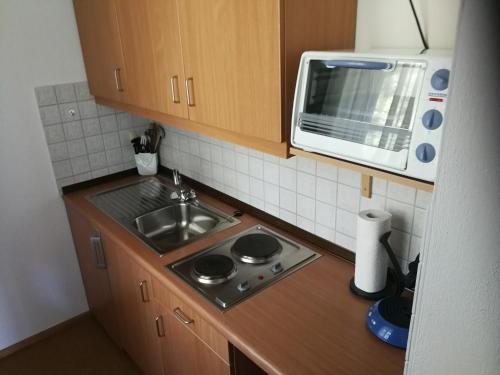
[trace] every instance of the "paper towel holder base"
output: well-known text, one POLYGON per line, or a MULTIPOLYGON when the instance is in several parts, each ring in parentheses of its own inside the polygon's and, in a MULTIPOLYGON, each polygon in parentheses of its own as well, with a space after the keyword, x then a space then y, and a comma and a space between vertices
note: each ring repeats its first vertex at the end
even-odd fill
POLYGON ((382 299, 386 297, 395 295, 397 293, 398 285, 396 278, 392 269, 388 269, 387 280, 385 288, 380 291, 371 293, 358 288, 355 284, 354 277, 351 278, 350 283, 350 289, 352 293, 363 298, 370 300, 374 300, 374 301, 382 299))

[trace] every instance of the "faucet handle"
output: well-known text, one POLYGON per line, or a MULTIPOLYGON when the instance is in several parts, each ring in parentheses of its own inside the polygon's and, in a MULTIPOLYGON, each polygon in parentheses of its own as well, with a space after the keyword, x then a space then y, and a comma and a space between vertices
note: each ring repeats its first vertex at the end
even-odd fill
POLYGON ((180 187, 182 183, 182 179, 180 174, 178 170, 177 169, 173 169, 173 180, 174 184, 176 187, 180 187))
POLYGON ((191 189, 189 193, 189 199, 193 199, 193 200, 197 198, 197 196, 195 190, 191 189))

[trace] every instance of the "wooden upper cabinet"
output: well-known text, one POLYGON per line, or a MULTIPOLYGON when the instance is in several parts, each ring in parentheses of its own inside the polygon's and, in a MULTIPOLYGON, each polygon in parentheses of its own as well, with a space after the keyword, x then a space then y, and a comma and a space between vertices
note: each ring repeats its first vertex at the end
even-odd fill
POLYGON ((275 142, 280 142, 284 139, 281 124, 280 27, 280 1, 273 0, 236 1, 232 0, 183 0, 178 2, 181 28, 181 37, 185 64, 187 94, 190 98, 189 109, 189 118, 194 121, 240 134, 264 139, 275 142))
POLYGON ((120 35, 114 0, 74 0, 74 5, 87 76, 91 93, 97 97, 102 97, 121 102, 124 98, 124 94, 127 90, 127 77, 121 45, 120 35))
POLYGON ((288 156, 289 133, 296 78, 301 54, 307 50, 354 49, 356 0, 139 0, 74 0, 77 19, 90 88, 99 103, 111 106, 168 124, 284 157, 288 156))
POLYGON ((186 100, 183 87, 184 81, 184 74, 176 0, 115 0, 119 27, 127 72, 127 89, 125 93, 126 102, 145 109, 157 111, 184 118, 188 118, 186 100))

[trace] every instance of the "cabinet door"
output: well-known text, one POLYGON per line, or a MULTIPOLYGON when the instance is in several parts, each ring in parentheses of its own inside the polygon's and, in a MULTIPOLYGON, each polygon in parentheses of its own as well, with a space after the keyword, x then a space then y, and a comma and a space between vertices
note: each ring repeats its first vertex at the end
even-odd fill
POLYGON ((127 73, 127 90, 125 94, 127 102, 139 107, 166 113, 177 116, 187 118, 186 96, 181 95, 181 86, 184 82, 184 76, 176 0, 115 0, 127 73))
POLYGON ((118 101, 122 101, 124 92, 127 86, 126 79, 126 74, 121 46, 119 31, 114 0, 74 0, 75 13, 78 27, 87 76, 91 93, 96 96, 118 101))
POLYGON ((104 236, 104 242, 109 254, 109 268, 111 283, 117 301, 117 315, 120 325, 123 347, 145 374, 152 375, 159 375, 163 374, 161 351, 156 335, 156 330, 152 327, 150 320, 152 305, 152 283, 151 276, 139 266, 110 238, 104 236))
POLYGON ((278 142, 282 141, 281 113, 280 38, 280 0, 235 1, 231 0, 178 0, 181 31, 181 37, 186 79, 186 90, 189 97, 189 119, 240 134, 278 142))
POLYGON ((100 238, 99 232, 83 217, 76 212, 68 208, 68 215, 72 233, 89 307, 92 313, 102 325, 110 336, 118 343, 120 342, 119 338, 118 329, 115 319, 115 302, 112 294, 108 277, 107 266, 107 259, 100 238))
POLYGON ((230 374, 230 366, 222 360, 219 356, 194 334, 187 327, 191 318, 180 311, 175 312, 163 310, 162 316, 165 327, 165 338, 161 341, 162 346, 165 374, 186 375, 198 374, 211 375, 219 375, 230 374))

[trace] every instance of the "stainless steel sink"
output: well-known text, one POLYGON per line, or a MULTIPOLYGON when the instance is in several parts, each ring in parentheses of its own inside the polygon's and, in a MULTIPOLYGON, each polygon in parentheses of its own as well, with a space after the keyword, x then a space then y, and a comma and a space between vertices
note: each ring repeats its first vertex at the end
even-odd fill
POLYGON ((171 198, 171 194, 177 189, 152 176, 137 183, 131 184, 96 194, 87 198, 97 207, 113 218, 130 232, 146 243, 161 256, 170 251, 210 234, 230 227, 239 223, 237 219, 217 209, 197 200, 182 202, 171 198))
POLYGON ((137 230, 151 241, 158 247, 164 249, 172 249, 181 246, 217 229, 220 230, 233 225, 233 218, 221 215, 213 209, 209 209, 203 206, 199 203, 188 202, 186 203, 177 203, 171 206, 165 207, 138 217, 134 220, 133 224, 137 230))

